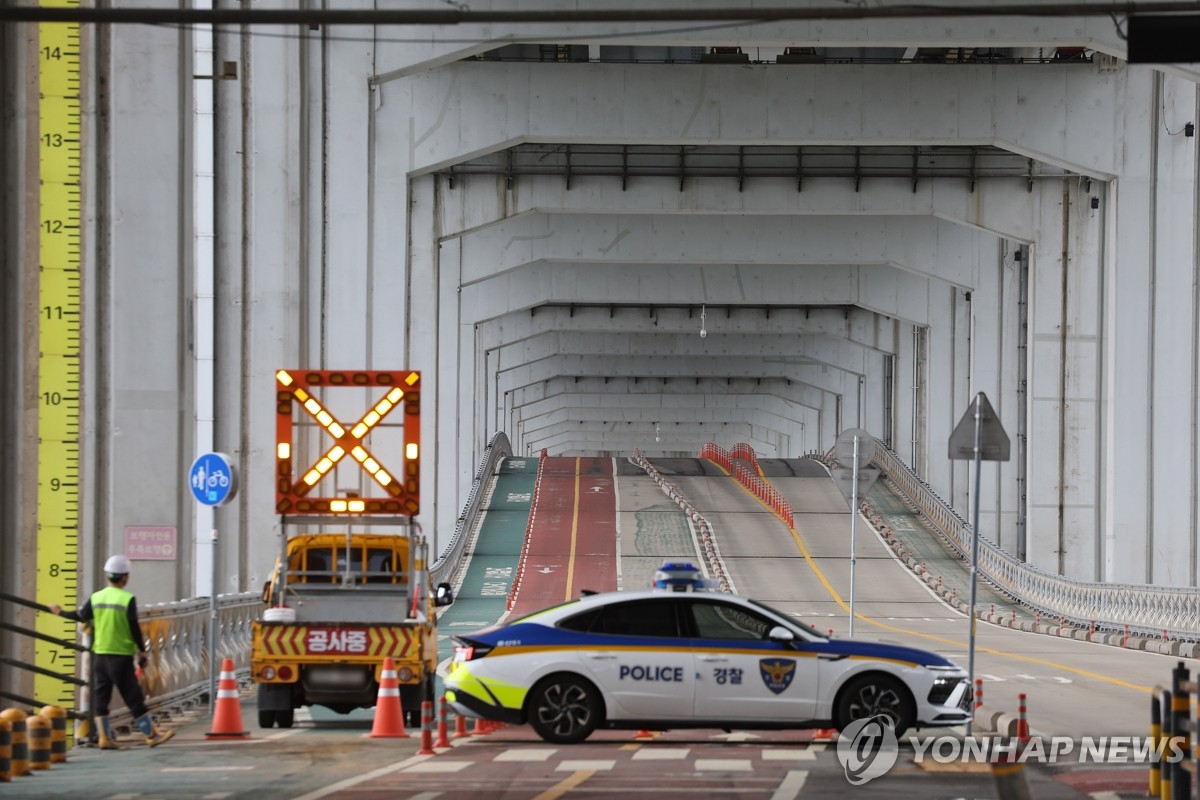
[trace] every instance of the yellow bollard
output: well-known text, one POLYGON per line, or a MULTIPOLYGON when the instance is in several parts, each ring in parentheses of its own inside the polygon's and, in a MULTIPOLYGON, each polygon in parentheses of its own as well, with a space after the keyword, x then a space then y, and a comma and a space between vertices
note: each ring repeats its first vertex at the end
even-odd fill
POLYGON ((67 712, 64 708, 52 705, 47 705, 40 711, 40 715, 50 720, 51 724, 51 763, 62 763, 67 761, 67 744, 66 740, 67 712))
MULTIPOLYGON (((1161 733, 1168 743, 1173 739, 1173 722, 1171 713, 1172 701, 1172 695, 1171 690, 1163 690, 1162 695, 1161 722, 1161 733)), ((1161 773, 1159 793, 1159 800, 1170 800, 1172 793, 1172 775, 1175 767, 1171 762, 1161 764, 1161 773)))
POLYGON ((12 770, 11 749, 11 723, 4 719, 0 719, 0 781, 10 782, 13 776, 12 770))
MULTIPOLYGON (((1151 705, 1150 742, 1155 753, 1162 752, 1159 745, 1162 740, 1161 710, 1159 693, 1162 687, 1156 686, 1152 692, 1151 705)), ((1150 761, 1148 794, 1152 797, 1159 798, 1161 789, 1162 766, 1160 760, 1152 757, 1150 761)))
POLYGON ((39 715, 29 716, 26 722, 29 744, 29 765, 32 770, 49 770, 51 763, 50 757, 51 749, 51 724, 50 720, 39 715))
POLYGON ((11 726, 11 762, 13 775, 19 777, 31 774, 28 757, 28 749, 26 733, 26 713, 18 709, 8 709, 0 713, 0 718, 9 722, 11 726))

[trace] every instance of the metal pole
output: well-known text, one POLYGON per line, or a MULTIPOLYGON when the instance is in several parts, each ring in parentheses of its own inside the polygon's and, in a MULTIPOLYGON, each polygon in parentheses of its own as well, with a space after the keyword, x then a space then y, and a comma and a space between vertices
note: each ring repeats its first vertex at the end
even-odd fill
MULTIPOLYGON (((973 503, 972 541, 970 571, 968 666, 968 689, 974 685, 976 629, 977 571, 979 531, 980 498, 979 498, 981 478, 980 473, 982 457, 982 423, 981 404, 982 392, 976 395, 975 408, 975 432, 974 453, 975 475, 973 503)), ((966 722, 966 735, 970 736, 972 732, 973 716, 966 722)))
POLYGON ((850 607, 849 636, 853 637, 855 620, 855 583, 856 561, 856 542, 857 498, 857 491, 859 472, 859 438, 857 433, 854 438, 851 503, 850 556, 850 607))
POLYGON ((217 577, 218 567, 218 531, 215 527, 212 531, 212 552, 210 602, 210 614, 208 635, 209 649, 209 673, 210 681, 209 704, 209 714, 214 713, 217 690, 217 657, 216 653, 217 645, 216 637, 217 627, 217 591, 218 581, 217 577))

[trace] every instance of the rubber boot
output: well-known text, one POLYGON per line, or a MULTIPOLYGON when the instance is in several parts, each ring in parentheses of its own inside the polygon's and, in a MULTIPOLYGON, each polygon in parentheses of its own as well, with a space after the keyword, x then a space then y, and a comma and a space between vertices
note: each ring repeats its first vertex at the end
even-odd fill
POLYGON ((106 750, 117 750, 122 749, 116 742, 112 732, 109 717, 96 717, 96 728, 98 736, 98 743, 99 749, 106 750))
POLYGON ((148 713, 136 719, 135 723, 140 731, 144 734, 147 746, 154 747, 170 739, 174 735, 174 731, 170 730, 162 730, 156 727, 151 719, 148 713))

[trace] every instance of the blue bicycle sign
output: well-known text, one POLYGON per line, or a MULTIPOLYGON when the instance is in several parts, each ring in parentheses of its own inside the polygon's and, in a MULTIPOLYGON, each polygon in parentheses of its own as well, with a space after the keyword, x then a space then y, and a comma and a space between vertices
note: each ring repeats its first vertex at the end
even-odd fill
POLYGON ((210 452, 202 455, 193 462, 188 477, 190 488, 194 497, 201 503, 208 506, 220 506, 232 500, 237 490, 237 480, 236 469, 228 456, 222 453, 210 452))

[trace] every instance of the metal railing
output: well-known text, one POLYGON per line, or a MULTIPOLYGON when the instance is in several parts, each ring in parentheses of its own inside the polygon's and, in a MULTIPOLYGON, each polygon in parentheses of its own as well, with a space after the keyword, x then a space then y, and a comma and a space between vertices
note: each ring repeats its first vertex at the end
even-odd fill
MULTIPOLYGON (((978 573, 998 591, 1047 618, 1058 619, 1078 627, 1193 642, 1200 641, 1200 590, 1195 587, 1163 587, 1141 584, 1121 584, 1084 581, 1052 573, 1022 561, 985 538, 980 536, 978 573)), ((972 528, 966 520, 881 442, 875 440, 871 460, 921 515, 929 526, 962 558, 967 559, 971 550, 972 528)), ((829 463, 829 455, 816 456, 829 463)))
MULTIPOLYGON (((139 623, 146 641, 149 665, 141 681, 148 706, 152 712, 172 712, 186 709, 204 702, 210 690, 208 633, 211 605, 207 597, 142 606, 138 608, 139 623)), ((212 655, 219 661, 229 657, 241 673, 249 669, 250 622, 255 618, 262 604, 258 592, 217 596, 216 644, 212 655)), ((88 682, 87 639, 84 635, 82 643, 54 640, 56 644, 84 653, 77 676, 57 675, 53 676, 82 689, 88 682)), ((110 717, 117 727, 128 725, 132 719, 119 694, 114 693, 110 717)), ((88 695, 80 693, 68 715, 76 719, 87 718, 89 709, 88 695)), ((10 595, 0 594, 0 599, 48 612, 48 607, 10 595)), ((23 670, 47 674, 45 670, 6 658, 5 663, 23 670)), ((3 697, 36 705, 33 699, 0 692, 3 697)), ((40 638, 47 637, 4 624, 6 629, 40 638)))
POLYGON ((434 584, 443 581, 453 582, 454 574, 462 559, 462 554, 477 522, 489 480, 501 459, 512 455, 510 441, 504 432, 497 432, 485 449, 462 512, 457 519, 455 531, 447 548, 430 568, 430 574, 434 584))

